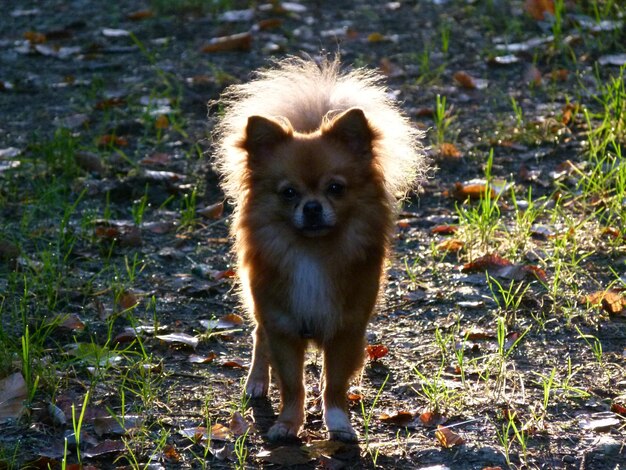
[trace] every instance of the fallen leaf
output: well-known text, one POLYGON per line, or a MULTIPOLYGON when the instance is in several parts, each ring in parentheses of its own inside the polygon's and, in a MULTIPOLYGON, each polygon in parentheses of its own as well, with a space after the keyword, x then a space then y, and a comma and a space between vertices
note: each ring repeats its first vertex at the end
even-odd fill
POLYGON ((120 96, 116 96, 99 101, 95 105, 95 109, 100 110, 104 110, 112 108, 126 105, 126 99, 120 96))
POLYGON ((620 420, 612 416, 605 417, 596 419, 584 417, 579 420, 579 424, 582 429, 597 432, 608 432, 612 429, 620 425, 620 420))
POLYGON ((129 291, 122 292, 117 300, 117 305, 123 310, 127 310, 136 306, 139 302, 136 295, 129 291))
POLYGON ((463 88, 472 89, 476 89, 476 84, 474 78, 465 71, 458 71, 453 74, 453 79, 460 84, 463 88))
POLYGON ((26 383, 21 373, 16 372, 0 380, 0 422, 10 419, 18 419, 24 410, 23 402, 27 397, 27 392, 26 383))
MULTIPOLYGON (((99 457, 103 455, 114 453, 119 453, 125 451, 126 447, 123 441, 105 440, 95 446, 88 449, 82 452, 83 456, 90 458, 99 457)), ((84 465, 80 467, 84 470, 84 465)))
POLYGON ((100 147, 116 146, 119 147, 128 147, 128 141, 126 138, 110 134, 106 134, 99 137, 97 145, 100 147))
POLYGON ((486 330, 475 327, 467 331, 463 334, 463 338, 475 341, 475 340, 479 340, 490 339, 494 338, 494 335, 486 330))
POLYGON ((172 333, 165 335, 157 335, 156 338, 166 343, 171 344, 177 346, 186 346, 195 349, 199 342, 199 338, 183 333, 172 333))
POLYGON ((224 329, 231 329, 241 325, 244 323, 243 317, 239 315, 234 313, 230 313, 218 319, 215 329, 221 330, 224 329))
POLYGON ((487 254, 472 261, 464 265, 461 271, 465 273, 478 272, 488 272, 490 275, 518 281, 525 280, 533 280, 538 279, 544 282, 548 279, 544 270, 536 266, 528 265, 516 264, 495 254, 487 254))
POLYGON ((140 229, 131 222, 106 220, 99 219, 95 221, 95 229, 94 231, 96 238, 108 241, 115 241, 124 247, 129 247, 140 246, 142 243, 141 233, 140 229))
POLYGON ((127 14, 127 18, 132 21, 138 21, 153 17, 154 13, 150 10, 140 10, 127 14))
POLYGON ((62 322, 61 321, 60 327, 70 330, 83 330, 85 327, 85 325, 77 314, 71 314, 66 316, 62 322))
POLYGON ((265 31, 274 29, 278 28, 282 25, 283 21, 282 19, 276 18, 267 18, 269 19, 264 19, 259 21, 257 24, 258 29, 261 31, 265 31))
POLYGON ((220 280, 226 278, 232 278, 236 276, 236 271, 232 269, 229 269, 225 270, 219 271, 212 273, 212 276, 211 276, 213 280, 220 280))
POLYGON ((435 234, 446 235, 450 235, 455 234, 458 230, 458 226, 452 225, 437 225, 431 229, 431 233, 435 234))
POLYGON ((208 45, 205 45, 201 50, 206 53, 210 53, 228 51, 242 51, 246 52, 251 50, 252 40, 252 36, 250 32, 245 32, 211 39, 208 45))
POLYGON ((450 448, 456 445, 460 445, 464 443, 463 438, 449 428, 438 424, 435 435, 438 440, 444 448, 450 448))
POLYGON ((556 69, 558 70, 554 70, 550 73, 550 77, 552 81, 558 81, 563 82, 567 81, 569 75, 569 71, 566 69, 556 69))
POLYGON ((613 403, 611 406, 611 411, 615 413, 619 414, 623 416, 626 416, 626 405, 619 403, 613 403))
POLYGON ((290 467, 298 465, 304 465, 314 459, 310 454, 300 447, 296 446, 282 446, 269 450, 263 450, 256 455, 256 458, 264 462, 284 467, 290 467))
POLYGON ((590 305, 596 307, 600 307, 610 314, 621 314, 626 306, 626 299, 624 296, 622 291, 613 289, 602 291, 597 291, 590 294, 585 297, 586 302, 590 305))
POLYGON ((169 120, 166 114, 160 114, 155 121, 155 128, 160 130, 167 129, 169 126, 169 120))
POLYGON ((469 199, 472 200, 477 200, 483 198, 487 192, 490 192, 492 198, 496 196, 495 190, 487 185, 480 183, 465 184, 458 182, 456 182, 453 189, 449 192, 450 196, 458 201, 463 202, 469 199))
POLYGON ((210 219, 219 219, 222 217, 224 208, 224 202, 218 202, 197 210, 196 212, 197 214, 210 219))
POLYGON ((203 364, 212 362, 217 356, 217 354, 213 352, 212 352, 205 356, 202 356, 194 354, 193 354, 188 357, 188 362, 193 363, 203 364))
POLYGON ((48 413, 52 421, 55 426, 63 426, 67 423, 67 419, 64 412, 61 408, 57 406, 53 403, 49 403, 47 409, 48 413))
POLYGON ((211 427, 210 436, 211 440, 226 440, 231 438, 232 434, 230 429, 224 425, 217 423, 211 427))
MULTIPOLYGON (((346 444, 337 440, 321 440, 317 441, 313 441, 305 445, 303 448, 312 458, 330 457, 339 452, 346 450, 346 444)), ((330 470, 337 467, 329 467, 321 466, 326 469, 330 470)))
POLYGON ((386 36, 378 32, 373 32, 368 35, 367 40, 368 42, 373 43, 385 41, 387 39, 386 36))
POLYGON ((240 412, 236 411, 231 418, 229 423, 229 427, 232 432, 236 437, 246 434, 251 428, 250 423, 242 416, 240 412))
POLYGON ((441 414, 429 411, 420 414, 419 418, 424 426, 431 427, 438 426, 445 422, 445 418, 441 414))
POLYGON ((464 247, 464 242, 458 239, 449 239, 441 242, 434 247, 439 251, 442 251, 456 253, 460 252, 464 247))
POLYGON ((163 451, 163 455, 168 462, 177 462, 181 461, 181 457, 182 458, 180 454, 175 447, 175 446, 171 444, 168 444, 164 447, 163 451))
POLYGON ((479 272, 488 271, 507 266, 511 265, 510 261, 499 256, 494 254, 488 254, 478 258, 471 262, 465 264, 462 269, 462 272, 479 272))
POLYGON ((388 354, 388 349, 385 345, 380 344, 376 345, 367 345, 366 350, 367 355, 370 360, 375 361, 382 358, 388 354))
POLYGON ((399 411, 390 415, 386 413, 382 413, 379 418, 382 423, 400 426, 404 427, 413 421, 414 416, 413 413, 406 411, 399 411))
POLYGON ((554 16, 555 9, 553 0, 526 0, 524 6, 525 11, 535 20, 541 21, 546 19, 545 15, 547 13, 554 16))
POLYGON ((437 152, 438 157, 447 160, 456 160, 461 159, 462 155, 459 149, 453 144, 444 142, 438 148, 438 154, 437 152))
POLYGON ((24 32, 23 37, 32 44, 41 44, 45 43, 47 39, 45 34, 33 31, 28 31, 24 32))
POLYGON ((239 368, 243 369, 246 367, 241 359, 232 359, 226 361, 222 363, 222 366, 228 368, 239 368))
POLYGON ((160 152, 156 152, 149 156, 145 157, 138 162, 142 165, 148 165, 165 166, 169 164, 172 159, 172 155, 168 153, 160 152))

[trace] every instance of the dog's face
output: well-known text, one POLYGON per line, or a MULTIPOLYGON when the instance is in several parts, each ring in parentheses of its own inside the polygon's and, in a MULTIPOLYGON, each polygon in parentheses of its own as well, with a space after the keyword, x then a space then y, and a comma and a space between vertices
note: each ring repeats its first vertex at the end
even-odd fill
POLYGON ((359 210, 373 191, 372 172, 372 142, 373 134, 362 111, 358 109, 351 109, 325 123, 320 130, 309 134, 296 133, 290 126, 268 118, 257 116, 249 117, 244 147, 248 153, 248 165, 251 176, 251 197, 259 214, 265 216, 268 224, 285 224, 304 237, 320 237, 332 233, 346 221, 355 210, 359 210))

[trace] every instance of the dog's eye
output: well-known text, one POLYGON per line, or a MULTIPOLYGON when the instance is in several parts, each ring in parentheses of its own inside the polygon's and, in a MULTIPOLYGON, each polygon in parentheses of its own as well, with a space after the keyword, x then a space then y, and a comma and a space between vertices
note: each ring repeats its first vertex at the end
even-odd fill
POLYGON ((340 196, 344 194, 345 190, 345 185, 341 183, 337 182, 330 183, 327 189, 328 194, 332 195, 333 196, 340 196))
POLYGON ((284 200, 289 201, 291 201, 297 198, 298 194, 296 190, 294 188, 290 187, 286 187, 281 190, 280 189, 280 194, 284 200))

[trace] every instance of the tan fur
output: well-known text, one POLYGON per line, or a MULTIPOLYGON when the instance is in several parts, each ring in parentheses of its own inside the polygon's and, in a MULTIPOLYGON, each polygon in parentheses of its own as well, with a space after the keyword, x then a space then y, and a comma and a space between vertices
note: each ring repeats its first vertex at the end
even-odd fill
POLYGON ((313 61, 290 58, 263 72, 253 81, 227 89, 225 96, 225 115, 218 127, 216 166, 223 176, 223 189, 236 206, 232 225, 244 301, 256 321, 253 360, 245 391, 253 397, 267 395, 271 368, 278 377, 282 403, 279 418, 268 434, 271 440, 296 436, 304 420, 303 360, 309 340, 324 351, 324 411, 331 438, 353 441, 357 438, 347 418, 345 393, 350 379, 362 365, 366 326, 376 304, 394 228, 396 197, 408 191, 425 169, 417 132, 389 99, 376 74, 362 69, 341 75, 338 61, 324 61, 319 68, 313 61))

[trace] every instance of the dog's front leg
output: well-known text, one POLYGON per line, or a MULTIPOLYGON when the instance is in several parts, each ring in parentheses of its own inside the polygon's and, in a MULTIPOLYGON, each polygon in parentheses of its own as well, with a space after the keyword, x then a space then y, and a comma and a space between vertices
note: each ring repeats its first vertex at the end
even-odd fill
POLYGON ((286 439, 296 438, 304 420, 304 407, 305 391, 303 381, 303 367, 306 342, 300 339, 281 334, 267 334, 267 340, 271 356, 271 362, 272 368, 279 381, 281 400, 281 409, 277 421, 268 431, 268 438, 273 441, 286 439))
POLYGON ((246 382, 245 388, 246 394, 252 398, 258 398, 267 396, 270 382, 270 352, 267 343, 266 335, 263 328, 259 323, 256 327, 253 333, 253 353, 252 364, 246 382))
POLYGON ((365 344, 364 331, 350 331, 339 332, 329 341, 323 345, 324 361, 324 389, 323 393, 324 419, 329 432, 329 438, 346 442, 358 442, 358 436, 351 425, 347 408, 347 400, 346 395, 350 379, 363 365, 363 353, 365 344))

